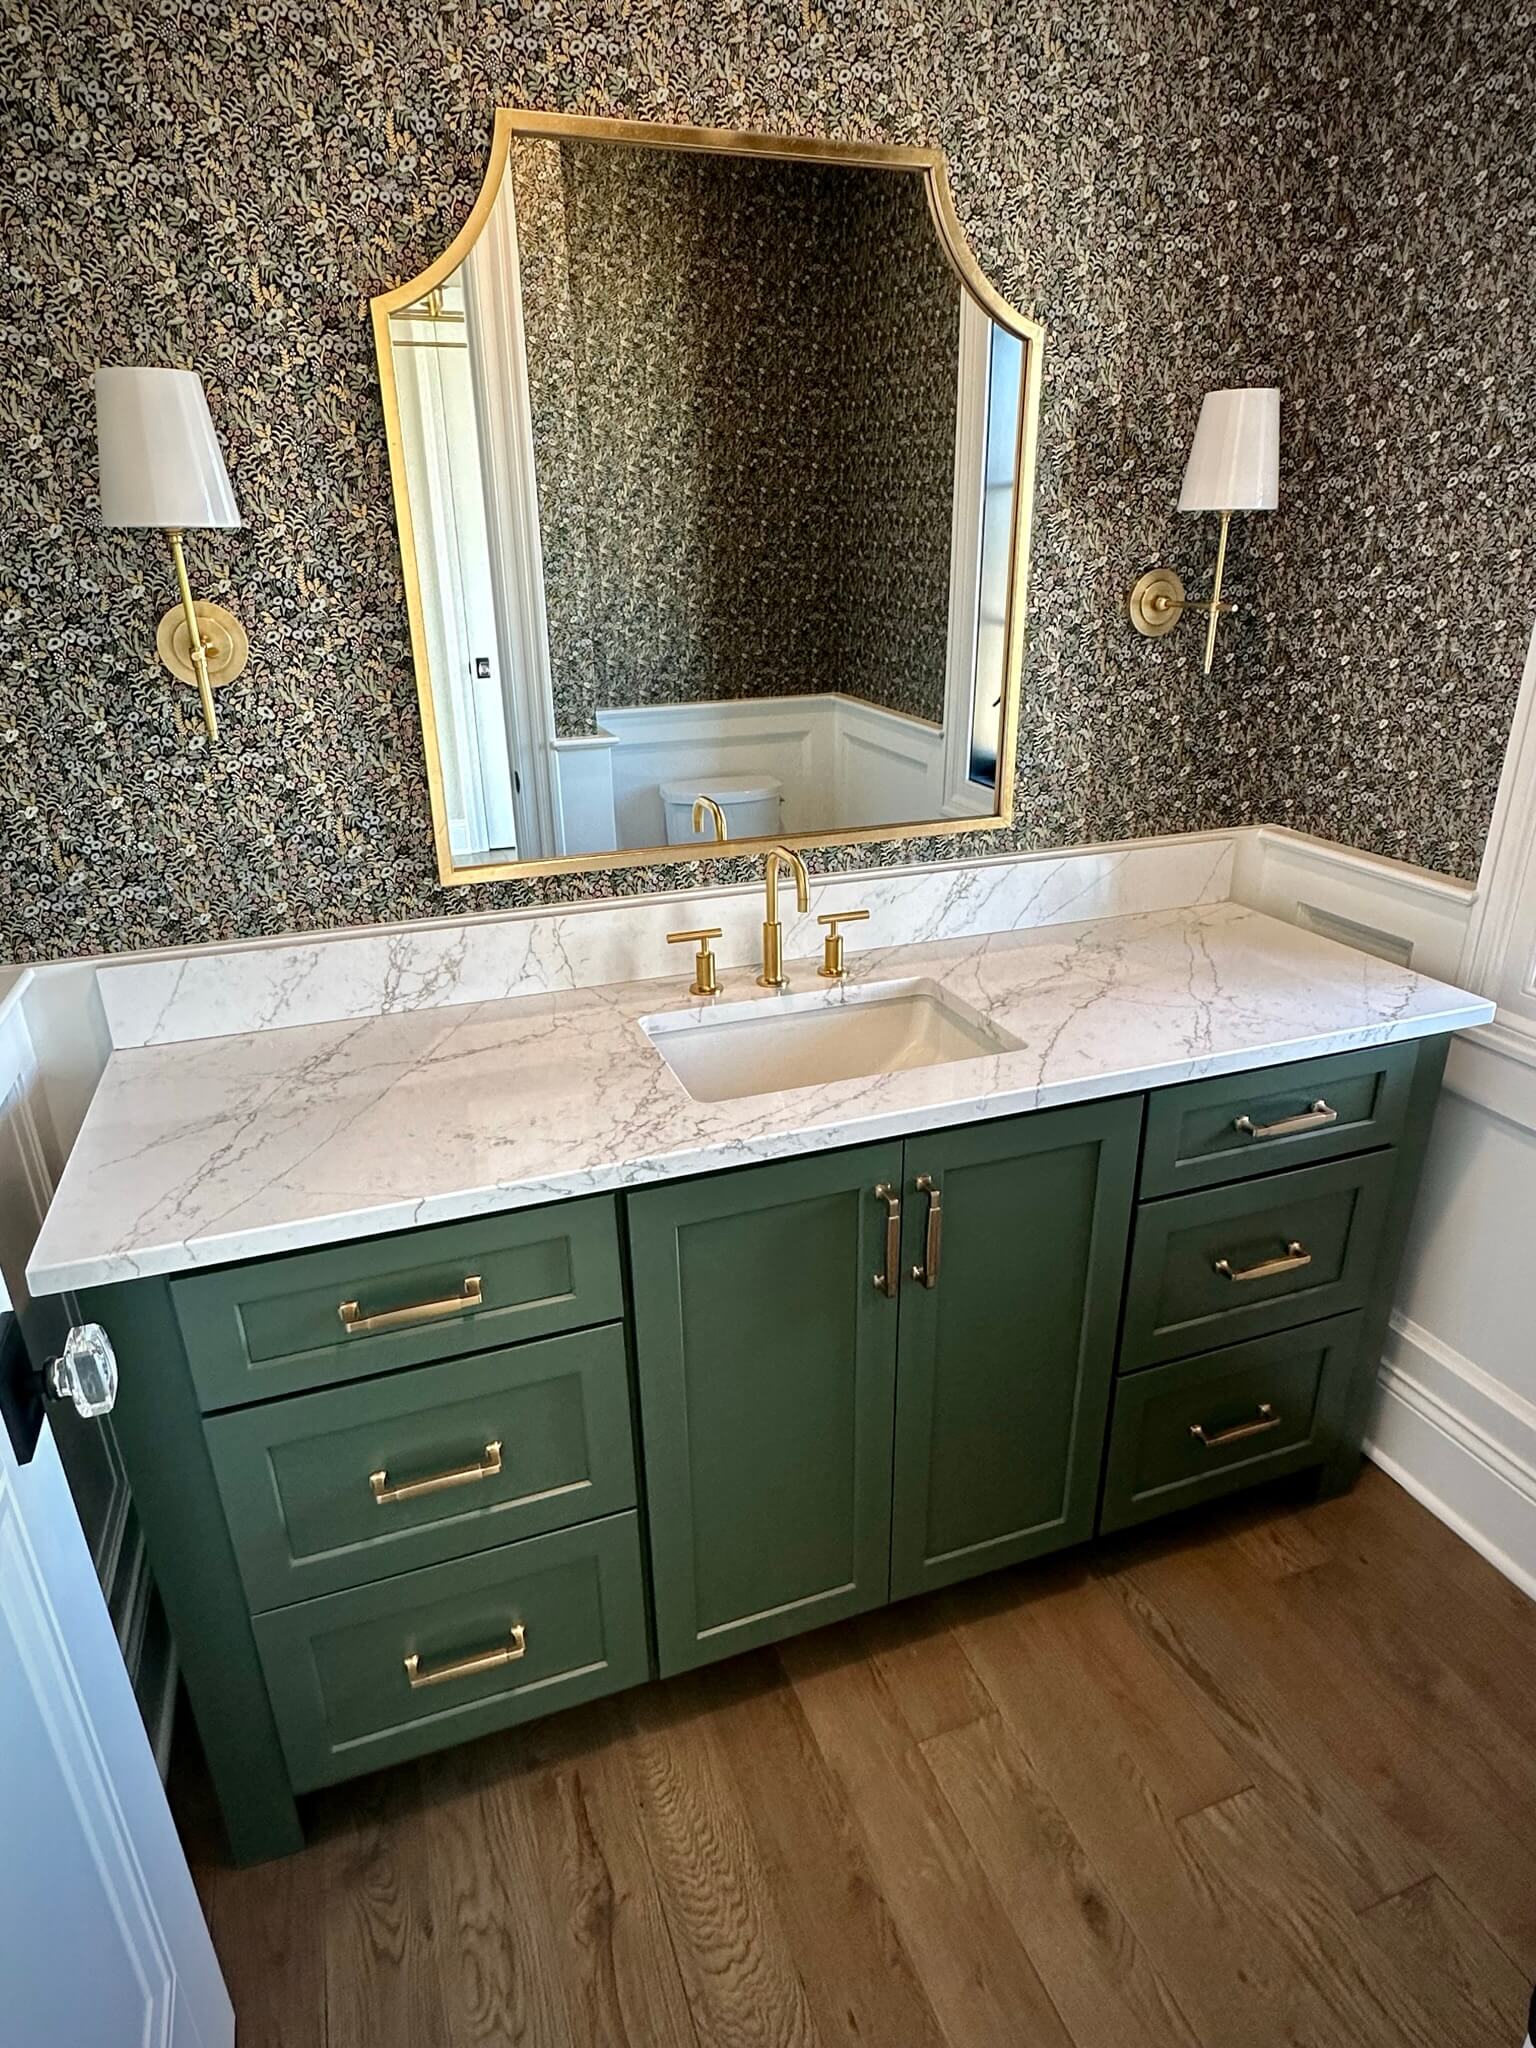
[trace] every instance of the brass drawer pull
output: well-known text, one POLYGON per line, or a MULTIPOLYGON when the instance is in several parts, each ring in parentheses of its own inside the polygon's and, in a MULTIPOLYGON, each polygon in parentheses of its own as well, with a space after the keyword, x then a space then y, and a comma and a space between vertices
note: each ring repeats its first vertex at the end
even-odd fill
POLYGON ((1278 1138, 1322 1128, 1337 1122, 1339 1113, 1320 1097, 1313 1101, 1309 1109, 1305 1112, 1267 1124, 1255 1125, 1246 1114, 1235 1118, 1233 1129, 1255 1140, 1278 1138))
POLYGON ((884 1270, 873 1276, 874 1287, 889 1298, 896 1298, 899 1282, 901 1202, 899 1194, 889 1183, 879 1183, 874 1186, 874 1197, 886 1203, 884 1270))
POLYGON ((482 1282, 480 1276, 470 1275, 463 1280, 460 1293, 451 1296, 363 1316, 357 1301, 344 1301, 338 1305, 338 1316, 348 1336, 381 1332, 454 1316, 483 1306, 482 1282))
POLYGON ((942 1212, 941 1191, 928 1174, 916 1176, 915 1188, 928 1197, 923 1264, 912 1267, 912 1278, 930 1290, 936 1287, 940 1273, 942 1229, 942 1212))
POLYGON ((522 1623, 511 1625, 509 1640, 506 1644, 431 1668, 422 1668, 418 1654, 412 1653, 402 1660, 410 1687, 416 1689, 483 1674, 519 1660, 526 1652, 525 1629, 522 1623))
POLYGON ((1214 1271, 1234 1282, 1247 1282, 1270 1278, 1305 1268, 1312 1263, 1312 1256, 1300 1241, 1292 1240, 1287 1243, 1285 1256, 1267 1260, 1246 1268, 1234 1268, 1227 1258, 1214 1260, 1214 1271))
POLYGON ((1190 1426, 1190 1435, 1206 1449, 1220 1447, 1265 1433, 1281 1426, 1283 1419, 1267 1401, 1258 1405, 1257 1420, 1227 1428, 1208 1435, 1203 1424, 1197 1423, 1190 1426))
POLYGON ((486 1443, 482 1456, 469 1463, 437 1473, 390 1485, 387 1470, 379 1470, 370 1474, 369 1483, 375 1503, 382 1505, 409 1500, 497 1476, 502 1471, 502 1445, 499 1440, 486 1443))

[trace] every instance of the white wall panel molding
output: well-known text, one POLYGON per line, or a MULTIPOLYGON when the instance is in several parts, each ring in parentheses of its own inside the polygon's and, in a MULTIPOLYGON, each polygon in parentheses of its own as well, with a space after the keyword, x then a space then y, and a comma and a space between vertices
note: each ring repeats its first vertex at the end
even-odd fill
POLYGON ((1237 832, 1232 893, 1237 900, 1288 921, 1406 962, 1417 971, 1455 982, 1479 892, 1477 886, 1283 827, 1260 825, 1237 832))
POLYGON ((1409 1318, 1394 1315, 1366 1446, 1368 1456, 1530 1596, 1536 1599, 1536 1404, 1532 1404, 1409 1318))

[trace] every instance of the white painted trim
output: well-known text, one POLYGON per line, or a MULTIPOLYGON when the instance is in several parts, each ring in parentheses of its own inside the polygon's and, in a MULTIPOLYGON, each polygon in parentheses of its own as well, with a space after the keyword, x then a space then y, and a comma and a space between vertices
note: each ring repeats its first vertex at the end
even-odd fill
POLYGON ((1407 947, 1409 964, 1417 971, 1454 982, 1477 892, 1473 885, 1283 827, 1261 825, 1236 832, 1232 895, 1236 900, 1289 922, 1308 925, 1312 907, 1376 930, 1407 947))
POLYGON ((1536 1408, 1409 1318, 1394 1314, 1381 1371, 1376 1408, 1365 1442, 1368 1456, 1529 1596, 1536 1599, 1536 1408))
POLYGON ((1468 987, 1497 996, 1506 972, 1506 957, 1517 920, 1521 898, 1536 864, 1536 634, 1533 630, 1517 700, 1490 828, 1479 873, 1479 902, 1469 927, 1465 952, 1458 969, 1468 987))

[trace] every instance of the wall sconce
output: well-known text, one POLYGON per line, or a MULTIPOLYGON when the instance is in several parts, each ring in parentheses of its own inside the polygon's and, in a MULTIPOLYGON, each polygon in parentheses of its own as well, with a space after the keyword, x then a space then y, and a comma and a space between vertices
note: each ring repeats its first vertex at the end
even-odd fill
POLYGON ((1273 511, 1278 505, 1279 390, 1254 387, 1212 391, 1205 395, 1184 476, 1178 509, 1182 512, 1220 512, 1221 522, 1213 590, 1209 599, 1187 598, 1179 575, 1164 566, 1147 571, 1133 586, 1128 599, 1132 624, 1143 634, 1157 638, 1173 630, 1188 610, 1209 612, 1203 672, 1211 672, 1220 616, 1237 608, 1221 596, 1230 518, 1235 511, 1273 511))
POLYGON ((248 638, 237 617, 219 605, 193 601, 182 546, 183 532, 195 528, 236 529, 242 525, 199 376, 195 372, 153 367, 98 368, 94 381, 102 521, 106 527, 161 528, 169 544, 181 602, 160 619, 155 640, 161 662, 182 681, 197 686, 209 740, 219 738, 212 691, 242 674, 248 659, 248 638))

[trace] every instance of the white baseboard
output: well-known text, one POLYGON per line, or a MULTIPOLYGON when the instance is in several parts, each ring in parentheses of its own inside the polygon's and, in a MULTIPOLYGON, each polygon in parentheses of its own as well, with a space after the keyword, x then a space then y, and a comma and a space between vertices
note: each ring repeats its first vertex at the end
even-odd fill
POLYGON ((1536 1600, 1536 1408, 1409 1318, 1394 1315, 1365 1446, 1369 1458, 1530 1597, 1536 1600))

